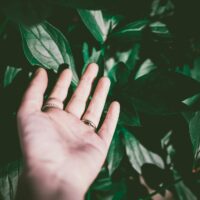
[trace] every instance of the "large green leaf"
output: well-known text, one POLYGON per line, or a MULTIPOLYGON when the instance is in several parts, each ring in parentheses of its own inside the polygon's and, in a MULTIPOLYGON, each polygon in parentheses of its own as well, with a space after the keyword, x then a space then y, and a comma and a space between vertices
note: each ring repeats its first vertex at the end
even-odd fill
POLYGON ((178 73, 157 69, 141 77, 136 80, 130 80, 129 84, 125 90, 121 94, 125 99, 130 98, 132 99, 132 103, 137 107, 135 108, 143 112, 153 113, 160 114, 166 114, 173 113, 185 108, 184 104, 181 103, 183 100, 200 92, 200 83, 188 77, 178 73))
POLYGON ((115 87, 115 89, 114 93, 112 93, 110 98, 114 100, 116 100, 116 99, 120 102, 121 108, 119 119, 119 124, 125 126, 129 126, 140 127, 141 125, 140 117, 139 116, 138 111, 136 109, 135 105, 133 103, 131 98, 129 98, 129 96, 120 95, 121 87, 115 87))
POLYGON ((101 10, 94 10, 78 9, 78 12, 82 20, 86 26, 98 42, 103 43, 104 43, 107 38, 108 34, 109 34, 110 30, 114 28, 120 19, 120 18, 112 16, 109 17, 108 15, 105 16, 101 10))
POLYGON ((24 52, 27 58, 32 65, 41 65, 49 69, 51 69, 57 72, 60 65, 65 63, 68 64, 71 69, 73 73, 73 83, 77 85, 78 79, 78 77, 76 73, 74 60, 72 54, 71 49, 69 43, 62 33, 57 29, 47 22, 42 23, 32 27, 20 26, 20 28, 23 42, 23 46, 24 52))
POLYGON ((120 125, 131 126, 141 126, 141 122, 140 121, 139 116, 135 108, 131 103, 129 97, 128 99, 124 99, 120 97, 120 93, 123 87, 125 87, 128 81, 129 75, 130 75, 130 71, 124 63, 120 62, 121 63, 118 63, 114 66, 107 72, 107 74, 111 81, 111 88, 110 93, 111 99, 118 99, 120 102, 121 106, 121 110, 119 119, 119 123, 120 125))
POLYGON ((102 43, 106 40, 109 29, 109 24, 106 24, 103 18, 102 11, 98 10, 97 11, 93 11, 81 9, 79 9, 78 12, 82 19, 85 24, 90 31, 98 42, 102 43))
POLYGON ((150 95, 151 96, 147 100, 153 99, 159 101, 164 101, 162 100, 171 101, 183 101, 183 100, 200 92, 200 83, 184 75, 173 72, 157 69, 155 69, 149 73, 143 76, 142 76, 136 80, 131 84, 131 81, 130 84, 132 89, 132 93, 133 95, 137 95, 137 97, 141 97, 150 95))
POLYGON ((12 82, 20 71, 22 70, 21 68, 17 68, 9 66, 7 66, 4 76, 3 86, 6 87, 12 83, 12 82))
POLYGON ((148 150, 136 139, 134 135, 127 130, 128 129, 123 128, 124 141, 125 145, 126 153, 133 168, 139 173, 141 173, 141 166, 146 163, 150 163, 154 164, 163 169, 164 167, 164 163, 161 157, 158 155, 148 150))
POLYGON ((120 131, 121 133, 121 129, 119 128, 118 128, 115 133, 109 150, 107 158, 108 166, 109 175, 111 176, 113 173, 119 166, 124 156, 124 152, 125 153, 122 141, 120 131))

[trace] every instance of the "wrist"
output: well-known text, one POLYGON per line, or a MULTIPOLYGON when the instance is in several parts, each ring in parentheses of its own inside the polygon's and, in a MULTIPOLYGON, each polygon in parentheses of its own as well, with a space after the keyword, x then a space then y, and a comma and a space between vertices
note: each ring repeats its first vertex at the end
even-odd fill
POLYGON ((32 172, 24 171, 21 176, 19 181, 17 194, 16 196, 16 200, 26 199, 33 200, 83 200, 86 191, 85 191, 78 186, 74 184, 73 179, 70 181, 66 181, 63 177, 63 180, 57 178, 56 176, 45 173, 42 173, 41 171, 36 174, 32 172))

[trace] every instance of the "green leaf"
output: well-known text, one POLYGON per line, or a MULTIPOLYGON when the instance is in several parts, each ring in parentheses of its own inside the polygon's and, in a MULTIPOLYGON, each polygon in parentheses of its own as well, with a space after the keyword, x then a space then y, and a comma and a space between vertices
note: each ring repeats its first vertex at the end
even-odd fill
POLYGON ((128 80, 130 73, 130 71, 124 63, 119 63, 111 69, 107 74, 111 81, 110 98, 114 100, 115 99, 116 99, 120 102, 121 106, 121 110, 120 114, 119 121, 118 123, 121 125, 129 126, 133 126, 137 127, 142 125, 141 124, 139 116, 134 106, 130 100, 132 99, 128 98, 124 98, 123 94, 122 96, 121 93, 122 89, 127 86, 128 80))
POLYGON ((139 116, 136 110, 134 109, 129 109, 129 106, 126 105, 122 103, 122 109, 121 107, 120 115, 118 123, 121 125, 129 126, 140 127, 141 125, 140 117, 139 116))
POLYGON ((83 9, 78 9, 78 12, 81 18, 86 26, 87 27, 98 42, 103 43, 106 39, 108 33, 108 29, 109 29, 108 25, 104 23, 103 14, 102 16, 102 11, 99 10, 95 11, 97 10, 92 11, 83 9))
POLYGON ((189 65, 187 64, 184 65, 180 67, 176 67, 175 71, 178 73, 180 73, 186 76, 188 76, 192 78, 193 78, 191 74, 191 70, 189 65))
POLYGON ((111 82, 111 89, 114 85, 115 87, 115 85, 117 81, 116 73, 118 64, 115 65, 113 62, 113 59, 111 59, 106 63, 109 67, 110 65, 110 69, 108 68, 106 69, 106 73, 109 78, 111 82))
POLYGON ((151 72, 152 70, 156 69, 156 67, 152 62, 150 59, 147 59, 141 66, 137 72, 134 78, 137 79, 140 77, 141 77, 151 72))
POLYGON ((131 98, 132 102, 135 106, 137 110, 144 112, 160 114, 167 114, 174 113, 186 108, 186 105, 181 102, 187 98, 196 94, 200 92, 200 83, 190 78, 178 73, 157 69, 141 77, 136 80, 130 80, 129 84, 125 90, 120 93, 125 98, 131 98))
POLYGON ((112 187, 112 179, 109 177, 105 177, 107 178, 100 178, 96 180, 92 186, 93 189, 98 190, 102 190, 100 191, 106 190, 110 190, 112 187))
POLYGON ((190 106, 188 107, 192 110, 196 110, 195 111, 199 109, 200 107, 200 94, 197 94, 193 96, 188 98, 183 101, 182 102, 188 106, 190 106))
POLYGON ((151 31, 155 34, 156 34, 161 37, 170 38, 171 36, 171 35, 166 25, 158 21, 159 22, 155 22, 151 24, 150 25, 151 31))
POLYGON ((107 158, 108 166, 109 175, 111 176, 113 173, 119 166, 124 156, 124 152, 125 153, 121 137, 120 136, 121 129, 119 128, 118 128, 115 133, 110 146, 107 158))
POLYGON ((89 193, 90 191, 90 199, 101 200, 118 200, 127 199, 123 197, 125 197, 127 190, 125 183, 126 182, 122 179, 118 181, 115 180, 114 182, 111 178, 112 177, 98 177, 95 181, 93 185, 91 187, 89 193))
POLYGON ((134 68, 136 64, 139 59, 140 47, 141 47, 139 43, 135 43, 133 47, 130 51, 127 59, 125 62, 125 63, 128 68, 128 69, 132 71, 134 68))
POLYGON ((22 167, 22 162, 20 161, 16 161, 14 162, 13 162, 1 167, 0 170, 0 196, 1 200, 14 200, 17 188, 19 176, 21 175, 22 167))
POLYGON ((99 200, 118 200, 127 199, 127 187, 125 181, 123 180, 112 182, 111 181, 109 186, 109 182, 107 183, 106 184, 106 179, 104 183, 102 181, 102 188, 103 189, 99 190, 99 187, 97 191, 96 189, 90 193, 92 194, 90 198, 85 200, 94 200, 92 199, 99 200), (106 187, 103 187, 104 186, 106 187))
POLYGON ((6 87, 10 85, 17 75, 22 69, 21 68, 17 68, 9 66, 6 68, 6 70, 4 76, 3 86, 6 87))
POLYGON ((193 150, 195 158, 197 158, 197 156, 200 160, 200 111, 196 112, 194 116, 191 120, 189 124, 189 128, 191 140, 193 145, 193 150))
POLYGON ((84 63, 87 63, 90 57, 89 54, 89 46, 87 42, 84 42, 83 44, 82 51, 84 63))
POLYGON ((110 36, 109 39, 113 39, 115 40, 117 39, 123 41, 139 41, 141 40, 143 35, 142 34, 146 27, 149 27, 150 31, 154 34, 160 37, 165 38, 171 38, 171 35, 166 25, 158 21, 156 22, 151 23, 151 21, 147 19, 142 19, 144 20, 133 21, 135 22, 130 23, 123 27, 118 30, 119 29, 114 30, 110 36))
POLYGON ((133 69, 134 69, 135 65, 139 58, 139 54, 140 46, 137 42, 132 48, 125 51, 117 51, 113 56, 113 50, 111 49, 107 50, 105 54, 105 58, 106 60, 105 65, 105 69, 106 75, 110 78, 112 83, 114 83, 118 82, 118 80, 126 79, 126 81, 121 81, 124 82, 124 83, 128 81, 128 77, 133 69), (122 79, 121 75, 120 71, 123 71, 123 77, 122 79), (118 75, 118 79, 117 77, 118 75))
POLYGON ((79 9, 77 10, 82 20, 86 26, 98 42, 103 43, 105 42, 111 29, 113 29, 116 25, 118 22, 120 18, 112 16, 104 16, 103 12, 100 10, 91 10, 79 9))
POLYGON ((125 145, 126 153, 133 168, 139 173, 141 173, 141 166, 145 163, 150 163, 154 164, 163 169, 164 167, 164 163, 161 157, 154 153, 148 150, 135 138, 133 134, 128 131, 127 129, 123 128, 124 141, 125 145))
POLYGON ((135 21, 133 22, 128 24, 122 28, 121 28, 118 30, 114 30, 110 36, 109 38, 111 39, 114 38, 123 39, 123 42, 125 38, 125 40, 129 40, 133 41, 141 39, 141 34, 143 29, 144 31, 144 28, 148 25, 150 21, 146 19, 141 20, 135 21))
POLYGON ((181 178, 180 173, 175 170, 173 170, 174 181, 175 180, 179 180, 181 181, 177 181, 174 185, 174 188, 177 194, 178 198, 178 199, 183 200, 196 200, 199 198, 195 197, 195 196, 190 189, 184 182, 184 180, 180 180, 181 178))
POLYGON ((198 200, 198 199, 186 185, 184 182, 185 181, 181 181, 175 184, 175 188, 177 195, 180 200, 198 200))
MULTIPOLYGON (((188 107, 183 103, 179 102, 171 103, 162 101, 160 102, 151 102, 146 99, 140 99, 132 97, 131 98, 132 104, 134 105, 138 113, 139 112, 143 112, 149 114, 165 116, 166 115, 173 115, 181 112, 188 109, 188 107)), ((127 94, 124 98, 128 98, 127 94)))
MULTIPOLYGON (((95 63, 100 64, 98 63, 102 61, 100 61, 102 58, 102 50, 96 50, 94 47, 92 50, 91 56, 86 60, 85 58, 85 62, 82 70, 82 74, 84 73, 88 65, 88 64, 93 63, 95 63)), ((84 54, 86 53, 85 51, 84 54)), ((88 54, 87 57, 89 56, 88 54)))
POLYGON ((172 142, 173 138, 173 133, 170 129, 169 133, 168 131, 165 136, 160 140, 162 149, 165 150, 166 154, 167 152, 165 159, 166 165, 171 166, 174 161, 174 157, 176 153, 176 151, 174 147, 172 142))
POLYGON ((200 83, 188 77, 178 73, 156 69, 145 75, 139 78, 135 81, 134 82, 133 87, 133 91, 132 89, 133 94, 137 94, 142 97, 144 95, 146 98, 146 95, 150 95, 149 99, 154 98, 154 100, 161 101, 165 100, 170 101, 181 101, 200 92, 200 83))
POLYGON ((123 86, 128 82, 128 78, 130 74, 130 72, 127 67, 124 63, 120 62, 116 67, 117 71, 116 69, 116 75, 117 83, 122 86, 123 86))
POLYGON ((47 68, 47 69, 51 69, 57 72, 60 65, 65 63, 68 64, 71 69, 73 73, 73 83, 76 84, 78 83, 78 77, 76 73, 74 60, 72 54, 71 49, 69 43, 62 33, 57 29, 47 22, 42 23, 32 27, 20 26, 20 28, 23 42, 23 46, 24 52, 29 62, 33 65, 41 65, 47 68))
POLYGON ((113 83, 116 83, 121 86, 125 85, 127 83, 130 72, 127 67, 123 62, 120 62, 118 63, 114 66, 107 72, 108 77, 110 78, 113 83))
POLYGON ((120 22, 124 19, 124 16, 122 15, 113 15, 113 14, 109 12, 103 11, 103 13, 104 21, 109 24, 110 28, 110 32, 112 32, 112 31, 119 23, 120 22))

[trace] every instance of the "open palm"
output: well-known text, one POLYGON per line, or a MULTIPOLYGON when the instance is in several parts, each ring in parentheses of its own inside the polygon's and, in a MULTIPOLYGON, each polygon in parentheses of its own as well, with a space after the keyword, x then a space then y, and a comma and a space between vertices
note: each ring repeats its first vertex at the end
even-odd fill
MULTIPOLYGON (((98 73, 98 66, 95 64, 90 64, 80 81, 76 90, 71 99, 64 109, 60 109, 55 107, 49 106, 42 112, 43 98, 47 85, 47 75, 45 69, 39 69, 36 74, 25 94, 20 108, 18 114, 18 123, 21 145, 25 160, 26 170, 29 176, 33 179, 32 183, 36 190, 43 195, 48 195, 43 191, 50 189, 54 190, 56 183, 61 187, 68 187, 67 193, 77 191, 77 196, 81 196, 82 193, 85 193, 98 174, 104 162, 115 129, 119 114, 119 104, 116 102, 112 102, 105 119, 97 134, 92 126, 87 125, 81 120, 85 119, 90 121, 98 127, 110 85, 109 79, 105 77, 101 78, 87 109, 86 104, 91 91, 93 81, 98 73), (44 188, 40 191, 41 186, 44 188)), ((50 96, 47 101, 49 105, 57 105, 62 107, 62 103, 66 98, 68 89, 70 85, 72 76, 71 71, 68 69, 62 72, 50 96)), ((67 195, 72 199, 79 199, 73 194, 67 195)))

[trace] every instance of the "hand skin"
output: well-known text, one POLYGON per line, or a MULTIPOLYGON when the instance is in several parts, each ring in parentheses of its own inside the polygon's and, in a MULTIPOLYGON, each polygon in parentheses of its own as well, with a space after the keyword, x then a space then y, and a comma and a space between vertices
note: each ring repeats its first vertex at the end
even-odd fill
MULTIPOLYGON (((64 109, 50 108, 44 111, 41 111, 44 93, 46 89, 48 80, 46 71, 42 68, 38 69, 24 96, 17 116, 19 135, 24 159, 25 167, 20 180, 16 199, 25 200, 82 200, 89 187, 97 176, 105 160, 116 126, 119 114, 120 107, 118 102, 113 102, 109 109, 102 125, 97 134, 91 126, 86 125, 80 120, 81 118, 88 119, 98 125, 106 99, 107 94, 109 90, 110 82, 108 78, 102 77, 98 84, 92 99, 87 109, 85 107, 89 95, 91 91, 92 83, 98 72, 98 66, 95 64, 90 64, 80 81, 78 86, 70 101, 64 109)), ((61 74, 50 96, 53 100, 57 99, 63 102, 66 97, 71 80, 72 74, 70 70, 66 69, 61 74)))

